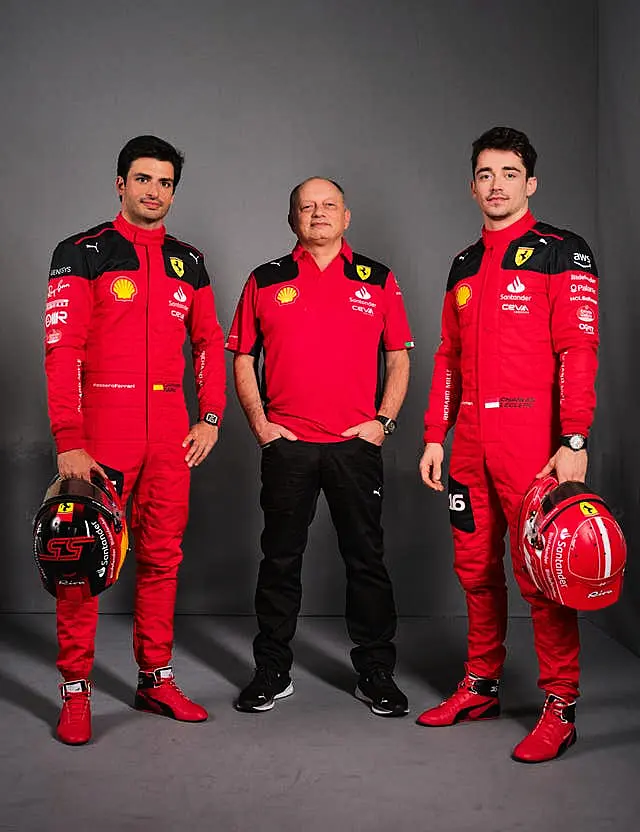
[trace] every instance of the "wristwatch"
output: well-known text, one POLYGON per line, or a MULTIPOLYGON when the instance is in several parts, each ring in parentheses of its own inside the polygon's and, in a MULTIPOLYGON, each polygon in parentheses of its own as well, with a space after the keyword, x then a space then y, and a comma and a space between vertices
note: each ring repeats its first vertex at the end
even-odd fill
POLYGON ((396 421, 389 417, 388 417, 379 414, 374 418, 382 424, 385 435, 391 435, 395 430, 397 426, 396 421))
POLYGON ((212 412, 206 412, 202 418, 202 421, 212 426, 219 426, 220 419, 218 415, 212 412))
POLYGON ((561 446, 567 447, 576 452, 578 451, 587 449, 587 437, 579 433, 570 434, 561 436, 560 441, 561 446))

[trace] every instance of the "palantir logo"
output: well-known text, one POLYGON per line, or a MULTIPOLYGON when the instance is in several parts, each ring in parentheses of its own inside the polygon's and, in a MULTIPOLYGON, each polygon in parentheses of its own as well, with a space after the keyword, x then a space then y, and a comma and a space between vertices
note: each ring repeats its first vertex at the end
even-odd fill
POLYGON ((510 293, 519 294, 525 292, 526 287, 517 275, 513 282, 507 285, 507 289, 510 293))

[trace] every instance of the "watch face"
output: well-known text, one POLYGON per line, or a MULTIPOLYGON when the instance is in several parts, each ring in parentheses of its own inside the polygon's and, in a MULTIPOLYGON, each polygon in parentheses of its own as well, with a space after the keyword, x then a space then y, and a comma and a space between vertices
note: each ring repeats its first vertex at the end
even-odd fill
POLYGON ((384 427, 384 432, 388 434, 392 434, 395 431, 396 427, 396 423, 393 419, 389 419, 387 423, 384 427))
POLYGON ((575 434, 570 437, 569 442, 571 449, 576 451, 580 450, 584 447, 585 441, 583 435, 575 434))
POLYGON ((213 426, 217 426, 219 422, 219 417, 215 414, 211 412, 206 413, 203 420, 204 422, 213 426))

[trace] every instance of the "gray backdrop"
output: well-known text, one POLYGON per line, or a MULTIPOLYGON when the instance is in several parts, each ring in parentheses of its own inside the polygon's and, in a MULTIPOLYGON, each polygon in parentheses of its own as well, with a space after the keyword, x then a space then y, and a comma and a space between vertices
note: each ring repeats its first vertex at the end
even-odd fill
MULTIPOLYGON (((631 425, 638 394, 630 394, 634 245, 630 240, 633 137, 622 117, 637 92, 638 55, 617 51, 619 37, 631 48, 638 21, 630 3, 541 0, 533 7, 523 0, 452 0, 445 4, 432 0, 272 0, 190 0, 150 3, 5 0, 3 4, 1 161, 2 183, 0 267, 5 301, 2 328, 0 458, 6 535, 0 575, 0 610, 52 610, 30 560, 30 521, 54 466, 46 414, 41 331, 48 261, 56 241, 117 213, 113 184, 116 152, 133 135, 150 131, 175 142, 187 155, 185 173, 168 224, 171 232, 207 251, 222 323, 227 330, 242 284, 253 265, 288 251, 293 242, 285 218, 290 186, 314 173, 342 181, 354 216, 348 238, 355 248, 392 266, 402 285, 417 345, 412 355, 412 382, 397 434, 385 446, 387 479, 385 517, 388 558, 402 615, 463 613, 463 600, 452 573, 446 497, 429 494, 420 484, 416 466, 445 280, 452 255, 478 236, 481 218, 469 197, 469 142, 493 124, 512 124, 529 133, 540 154, 540 187, 532 206, 539 217, 582 233, 599 252, 596 215, 598 191, 608 286, 619 284, 619 298, 605 288, 603 322, 607 375, 595 451, 597 484, 613 490, 621 511, 637 507, 635 467, 627 441, 611 427, 622 411, 631 425)), ((195 476, 179 598, 181 611, 251 613, 261 521, 258 505, 258 452, 230 389, 230 403, 219 447, 195 476)), ((305 567, 305 613, 332 614, 343 610, 344 582, 333 533, 323 506, 312 531, 305 567)), ((120 584, 104 596, 103 610, 130 609, 132 564, 120 584)), ((607 618, 622 633, 632 625, 640 639, 640 622, 622 605, 607 618)), ((514 612, 524 611, 514 594, 514 612)))

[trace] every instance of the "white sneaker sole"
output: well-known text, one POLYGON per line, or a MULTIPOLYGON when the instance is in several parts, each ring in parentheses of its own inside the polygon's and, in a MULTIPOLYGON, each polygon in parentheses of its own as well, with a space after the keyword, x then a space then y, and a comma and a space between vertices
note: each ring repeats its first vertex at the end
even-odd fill
POLYGON ((380 708, 375 705, 372 699, 363 693, 357 685, 354 694, 355 698, 369 705, 372 712, 376 715, 387 717, 398 717, 407 715, 410 711, 408 707, 403 712, 399 713, 393 711, 380 708))
POLYGON ((273 699, 263 705, 253 707, 250 711, 244 711, 247 712, 263 712, 268 711, 274 708, 276 700, 282 699, 288 697, 294 693, 294 686, 292 681, 283 691, 273 696, 273 699))

